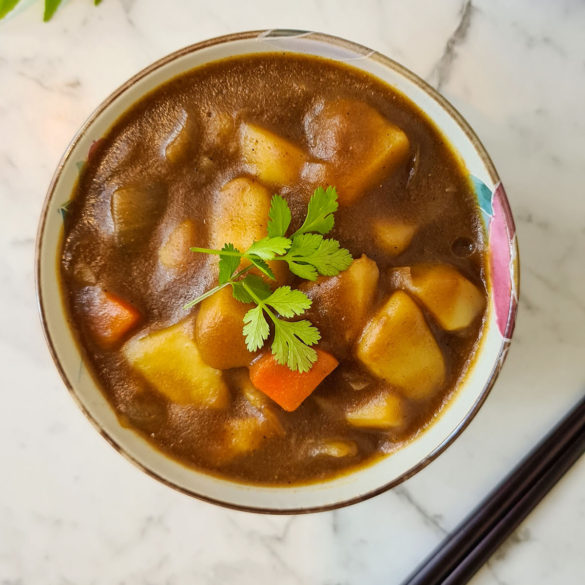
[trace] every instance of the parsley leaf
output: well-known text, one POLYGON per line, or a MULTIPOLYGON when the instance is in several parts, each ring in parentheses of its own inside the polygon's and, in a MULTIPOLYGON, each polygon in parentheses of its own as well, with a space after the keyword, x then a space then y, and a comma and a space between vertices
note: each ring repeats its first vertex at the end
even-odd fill
POLYGON ((337 194, 335 187, 329 186, 326 190, 319 186, 314 192, 309 202, 308 206, 307 215, 301 227, 293 235, 297 235, 309 232, 317 232, 322 234, 326 234, 333 228, 334 222, 333 213, 338 209, 337 194))
POLYGON ((304 293, 299 290, 293 290, 288 286, 281 286, 274 291, 269 297, 265 299, 265 303, 273 308, 278 313, 284 317, 291 317, 302 314, 306 310, 310 308, 312 301, 304 293))
MULTIPOLYGON (((240 257, 229 254, 220 254, 219 269, 219 284, 225 284, 230 280, 240 263, 240 257)), ((235 252, 239 254, 239 250, 236 249, 232 243, 226 243, 221 251, 224 252, 235 252)))
POLYGON ((275 258, 275 256, 285 254, 291 245, 291 239, 279 236, 277 237, 267 237, 253 243, 248 249, 245 254, 246 256, 252 254, 264 260, 271 260, 275 258))
POLYGON ((275 194, 272 198, 269 214, 268 229, 268 235, 272 238, 284 236, 291 222, 291 211, 286 201, 282 196, 275 194))
POLYGON ((270 332, 268 323, 264 315, 262 306, 259 305, 254 308, 250 309, 245 315, 243 319, 244 324, 243 331, 247 347, 251 351, 255 351, 263 346, 265 341, 268 337, 270 332))
POLYGON ((320 333, 308 320, 296 321, 286 321, 278 320, 274 322, 275 331, 274 340, 272 344, 272 352, 275 356, 278 363, 282 365, 287 365, 292 371, 297 370, 302 373, 308 371, 317 358, 315 350, 309 346, 318 342, 320 338, 320 333))

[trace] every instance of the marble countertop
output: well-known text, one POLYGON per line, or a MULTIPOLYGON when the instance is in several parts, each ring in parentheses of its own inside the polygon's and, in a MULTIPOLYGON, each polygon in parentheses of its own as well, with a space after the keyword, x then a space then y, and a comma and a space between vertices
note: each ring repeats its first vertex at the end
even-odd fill
MULTIPOLYGON (((551 2, 476 0, 357 1, 301 0, 285 3, 267 1, 106 0, 97 8, 89 1, 65 2, 49 24, 41 23, 41 2, 25 0, 16 12, 0 24, 0 418, 0 585, 11 585, 227 583, 297 585, 397 584, 484 496, 585 391, 585 33, 585 4, 580 0, 551 2), (41 206, 52 172, 74 132, 102 99, 136 71, 169 52, 205 38, 241 30, 277 27, 318 30, 352 39, 395 58, 437 87, 470 121, 491 154, 505 184, 517 222, 522 270, 522 295, 515 339, 506 365, 488 401, 465 433, 434 463, 396 489, 353 507, 309 516, 270 517, 225 510, 178 494, 136 470, 97 435, 71 400, 50 359, 37 317, 33 273, 34 239, 41 206)), ((473 580, 474 585, 579 585, 585 583, 585 459, 578 463, 473 580)))

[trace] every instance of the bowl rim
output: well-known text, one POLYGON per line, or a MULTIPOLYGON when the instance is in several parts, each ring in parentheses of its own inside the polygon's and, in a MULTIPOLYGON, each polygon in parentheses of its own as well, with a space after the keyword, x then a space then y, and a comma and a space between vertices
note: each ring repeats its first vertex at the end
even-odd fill
MULTIPOLYGON (((229 509, 247 512, 276 515, 294 515, 330 511, 365 501, 393 488, 415 475, 442 454, 466 429, 488 397, 506 359, 514 330, 518 308, 517 303, 511 308, 505 328, 503 344, 494 363, 490 376, 479 397, 460 422, 439 445, 405 472, 385 484, 358 496, 327 505, 293 508, 266 508, 236 504, 200 494, 195 491, 175 483, 148 467, 132 455, 106 431, 82 402, 73 384, 66 374, 53 343, 51 332, 47 321, 41 288, 41 252, 48 211, 64 167, 69 163, 73 150, 93 123, 113 101, 139 81, 154 71, 179 58, 206 48, 234 41, 283 36, 309 36, 313 39, 366 56, 393 70, 416 85, 440 106, 452 118, 469 139, 485 167, 495 186, 502 183, 488 152, 467 121, 450 102, 422 78, 394 60, 361 44, 328 33, 291 29, 259 29, 226 34, 201 41, 179 49, 157 60, 139 71, 107 96, 91 113, 76 132, 62 155, 54 172, 45 196, 38 225, 35 244, 35 287, 37 306, 44 336, 52 359, 69 393, 81 411, 103 438, 121 455, 146 474, 172 489, 191 497, 229 509)), ((517 236, 514 240, 515 252, 514 268, 512 276, 518 298, 520 293, 520 263, 517 236)), ((507 196, 504 191, 502 201, 509 225, 515 230, 515 224, 507 196)))

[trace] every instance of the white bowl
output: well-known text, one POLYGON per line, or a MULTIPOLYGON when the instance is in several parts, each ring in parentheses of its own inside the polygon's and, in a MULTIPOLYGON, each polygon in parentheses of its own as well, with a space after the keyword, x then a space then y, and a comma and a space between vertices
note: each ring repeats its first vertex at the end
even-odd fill
POLYGON ((486 398, 506 355, 514 325, 517 304, 518 282, 517 248, 514 225, 504 191, 491 161, 470 127, 449 103, 418 77, 395 62, 373 51, 341 39, 317 33, 275 30, 240 33, 214 39, 188 47, 160 60, 133 77, 100 105, 77 133, 58 166, 49 189, 40 221, 37 243, 37 289, 42 321, 51 353, 66 385, 84 413, 112 446, 146 472, 175 489, 211 502, 245 510, 272 513, 298 513, 329 509, 360 501, 392 487, 413 475, 441 453, 465 428, 486 398), (400 450, 368 466, 330 480, 290 487, 273 487, 249 485, 216 477, 187 467, 164 455, 138 434, 122 426, 87 367, 75 337, 68 325, 68 316, 61 295, 57 269, 63 234, 61 209, 71 197, 78 177, 79 168, 87 158, 92 143, 105 135, 120 115, 146 94, 170 79, 204 64, 231 56, 275 51, 315 55, 346 63, 387 83, 407 97, 424 111, 459 155, 472 178, 485 223, 489 254, 488 286, 489 304, 479 349, 463 380, 433 424, 400 450))

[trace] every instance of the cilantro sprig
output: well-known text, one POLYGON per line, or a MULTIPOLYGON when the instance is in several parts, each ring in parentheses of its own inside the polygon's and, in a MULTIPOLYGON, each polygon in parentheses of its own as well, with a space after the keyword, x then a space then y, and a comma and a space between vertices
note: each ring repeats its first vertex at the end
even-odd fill
POLYGON ((227 286, 231 286, 234 298, 243 303, 252 303, 256 305, 246 313, 243 319, 243 332, 247 347, 252 352, 261 348, 270 336, 271 326, 274 334, 271 349, 279 363, 299 372, 307 372, 318 357, 312 346, 322 338, 317 328, 308 320, 291 321, 287 320, 301 315, 310 308, 312 302, 302 291, 293 289, 289 286, 281 286, 272 291, 265 279, 248 271, 255 268, 268 280, 276 280, 268 261, 285 261, 291 272, 304 279, 314 281, 319 275, 333 276, 348 268, 353 260, 349 251, 341 247, 337 240, 323 237, 334 227, 334 214, 338 207, 336 189, 330 186, 326 189, 320 187, 315 190, 309 202, 305 219, 300 228, 286 237, 293 216, 285 199, 278 194, 272 197, 268 221, 268 236, 255 242, 245 251, 240 251, 231 243, 227 243, 219 250, 195 247, 189 248, 194 252, 219 255, 219 273, 217 286, 185 305, 185 309, 190 308, 227 286), (249 261, 248 265, 238 270, 243 260, 249 261))

